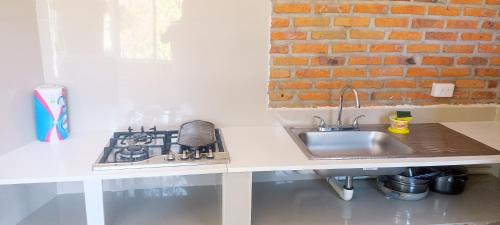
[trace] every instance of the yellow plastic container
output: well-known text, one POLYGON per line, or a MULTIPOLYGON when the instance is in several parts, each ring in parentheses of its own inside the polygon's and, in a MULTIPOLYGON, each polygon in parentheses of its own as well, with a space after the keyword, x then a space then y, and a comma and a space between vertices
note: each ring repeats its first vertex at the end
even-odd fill
POLYGON ((414 118, 410 117, 399 118, 394 114, 389 117, 390 119, 390 126, 388 127, 388 131, 392 133, 401 134, 407 134, 410 132, 409 127, 409 122, 414 118))

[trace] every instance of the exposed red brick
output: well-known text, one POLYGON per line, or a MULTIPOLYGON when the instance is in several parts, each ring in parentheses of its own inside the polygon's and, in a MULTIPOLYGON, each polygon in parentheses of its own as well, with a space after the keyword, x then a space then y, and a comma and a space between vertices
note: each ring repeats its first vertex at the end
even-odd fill
POLYGON ((474 99, 495 99, 496 97, 496 93, 492 91, 476 91, 471 94, 471 98, 474 99))
POLYGON ((454 4, 473 4, 477 5, 481 4, 483 0, 451 0, 451 3, 454 4))
POLYGON ((330 19, 328 18, 323 17, 315 18, 304 17, 294 18, 294 25, 297 27, 315 27, 328 26, 330 22, 330 19))
POLYGON ((448 65, 448 66, 453 64, 453 58, 451 57, 447 57, 429 56, 425 56, 424 58, 423 56, 422 64, 425 65, 448 65))
POLYGON ((327 69, 308 69, 304 70, 300 70, 296 71, 296 77, 299 78, 326 78, 330 77, 330 75, 331 71, 327 69))
POLYGON ((428 13, 429 15, 433 15, 452 16, 456 16, 460 15, 460 8, 456 7, 452 7, 436 6, 430 6, 428 9, 428 13))
POLYGON ((425 38, 427 40, 433 40, 450 41, 454 41, 456 40, 458 36, 457 33, 451 32, 427 32, 425 38))
POLYGON ((407 45, 407 52, 412 53, 432 53, 439 52, 440 48, 440 45, 434 44, 413 44, 411 45, 407 45))
POLYGON ((408 14, 423 15, 425 12, 425 8, 424 6, 408 5, 401 5, 397 6, 392 6, 391 11, 392 14, 408 14))
POLYGON ((381 57, 350 57, 348 61, 348 64, 353 65, 374 65, 381 64, 382 60, 381 57))
POLYGON ((478 25, 478 23, 477 21, 469 20, 448 20, 447 24, 447 28, 462 29, 476 29, 478 25))
POLYGON ((376 18, 375 21, 375 25, 378 27, 407 27, 409 22, 409 20, 405 18, 376 18))
POLYGON ((493 80, 489 80, 488 83, 487 87, 490 88, 497 88, 499 85, 499 81, 493 80))
POLYGON ((331 96, 329 92, 305 92, 303 93, 299 93, 299 96, 298 96, 300 100, 309 101, 327 100, 331 100, 331 96))
POLYGON ((270 77, 273 78, 289 78, 290 76, 290 71, 287 69, 271 69, 270 72, 270 77))
POLYGON ((272 45, 270 51, 270 53, 279 54, 284 54, 288 53, 288 46, 286 45, 272 45))
POLYGON ((282 57, 278 58, 274 58, 273 60, 273 64, 276 65, 286 66, 289 65, 307 65, 308 61, 308 59, 307 58, 297 57, 282 57))
POLYGON ((272 32, 271 35, 271 40, 305 40, 307 37, 307 33, 305 32, 272 32))
POLYGON ((337 77, 362 77, 366 76, 366 73, 364 69, 360 68, 337 68, 335 69, 334 70, 333 75, 337 77))
POLYGON ((345 63, 345 58, 341 57, 333 57, 319 56, 321 57, 316 57, 311 59, 311 65, 316 66, 335 66, 344 65, 345 63))
POLYGON ((492 9, 480 8, 464 8, 464 16, 484 17, 495 17, 496 15, 496 10, 492 9))
POLYGON ((290 4, 275 4, 274 8, 274 12, 279 13, 307 13, 311 11, 311 6, 308 4, 297 4, 294 3, 290 4))
POLYGON ((352 86, 355 88, 381 88, 383 85, 384 84, 380 81, 370 81, 368 80, 360 81, 357 80, 352 82, 352 86))
POLYGON ((443 51, 447 53, 473 53, 474 51, 475 46, 473 45, 446 45, 445 47, 444 45, 443 51))
POLYGON ((412 28, 443 28, 444 26, 444 20, 430 19, 413 19, 412 22, 412 28))
POLYGON ((403 80, 388 80, 390 81, 386 81, 384 87, 387 88, 416 88, 416 86, 417 86, 415 81, 403 80))
POLYGON ((387 65, 411 65, 415 64, 415 60, 411 57, 395 56, 387 56, 385 57, 384 58, 384 64, 387 65))
POLYGON ((486 65, 488 61, 486 58, 480 57, 461 57, 457 59, 457 64, 460 65, 486 65))
POLYGON ((496 66, 500 65, 500 57, 493 57, 491 58, 490 59, 490 65, 498 65, 496 66))
POLYGON ((486 4, 493 5, 500 5, 500 0, 486 0, 486 4))
POLYGON ((293 93, 285 92, 272 92, 274 93, 269 93, 269 100, 274 101, 287 101, 293 98, 293 93))
POLYGON ((406 99, 410 101, 415 100, 430 99, 434 98, 427 92, 407 92, 406 95, 406 99))
POLYGON ((271 23, 271 27, 274 28, 288 27, 289 25, 289 19, 279 18, 273 18, 271 23))
POLYGON ((500 69, 490 68, 476 68, 475 70, 475 74, 476 76, 491 77, 500 77, 500 69))
POLYGON ((304 81, 290 81, 288 82, 283 82, 279 83, 278 87, 281 89, 310 89, 312 85, 310 82, 304 81))
POLYGON ((455 84, 456 84, 456 87, 461 88, 482 88, 485 86, 485 82, 482 80, 477 80, 469 79, 467 80, 457 80, 455 84))
POLYGON ((370 52, 400 52, 403 50, 403 46, 398 44, 374 44, 370 46, 370 52))
POLYGON ((403 94, 399 92, 376 92, 372 94, 374 100, 400 100, 403 98, 403 94))
POLYGON ((500 30, 500 22, 488 21, 484 21, 482 24, 481 28, 485 29, 489 29, 500 30))
POLYGON ((419 32, 410 32, 398 31, 394 31, 390 33, 389 38, 389 39, 394 40, 421 40, 422 38, 422 34, 419 32))
POLYGON ((316 83, 315 86, 318 89, 338 89, 343 88, 346 84, 346 82, 342 81, 320 81, 316 83))
POLYGON ((470 75, 470 71, 469 68, 443 68, 442 71, 441 75, 444 76, 449 77, 453 77, 466 76, 470 75))
POLYGON ((438 71, 434 68, 408 68, 407 75, 411 77, 421 77, 436 76, 438 75, 438 71))
POLYGON ((385 77, 402 76, 403 74, 403 68, 396 68, 385 67, 381 68, 371 68, 370 71, 370 76, 373 77, 385 77))
POLYGON ((332 51, 337 53, 348 52, 366 52, 367 46, 364 44, 332 44, 332 51))
POLYGON ((327 53, 328 51, 328 45, 320 44, 294 44, 292 48, 293 53, 327 53))
POLYGON ((500 45, 479 45, 478 50, 481 53, 500 53, 500 45))
POLYGON ((311 38, 315 40, 328 39, 346 39, 346 32, 344 31, 340 31, 313 31, 311 34, 311 38))
POLYGON ((493 36, 492 35, 491 33, 462 33, 461 38, 462 40, 469 41, 491 41, 493 36))
POLYGON ((419 83, 419 87, 422 88, 431 88, 433 83, 453 83, 452 81, 448 80, 421 80, 419 83))
POLYGON ((378 31, 362 30, 352 30, 351 29, 350 34, 351 39, 383 39, 385 35, 386 34, 382 31, 378 31))
POLYGON ((336 26, 353 27, 367 27, 370 23, 370 18, 349 17, 348 17, 335 17, 334 21, 334 25, 336 26))
POLYGON ((385 5, 381 4, 356 4, 355 6, 354 4, 353 12, 356 13, 363 13, 376 14, 380 14, 385 13, 386 7, 385 5))
POLYGON ((344 4, 340 5, 336 4, 317 4, 315 9, 316 13, 349 13, 349 8, 350 8, 348 4, 344 4))

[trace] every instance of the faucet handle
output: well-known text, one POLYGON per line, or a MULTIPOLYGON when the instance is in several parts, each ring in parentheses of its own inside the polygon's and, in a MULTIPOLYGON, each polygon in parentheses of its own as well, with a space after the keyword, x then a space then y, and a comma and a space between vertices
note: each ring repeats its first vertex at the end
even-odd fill
POLYGON ((358 115, 358 116, 354 118, 352 125, 354 128, 359 128, 359 124, 358 120, 361 118, 365 117, 365 116, 363 113, 362 115, 358 115))
POLYGON ((326 123, 324 119, 322 117, 318 116, 312 116, 315 118, 319 120, 320 121, 319 128, 324 128, 326 127, 326 123))

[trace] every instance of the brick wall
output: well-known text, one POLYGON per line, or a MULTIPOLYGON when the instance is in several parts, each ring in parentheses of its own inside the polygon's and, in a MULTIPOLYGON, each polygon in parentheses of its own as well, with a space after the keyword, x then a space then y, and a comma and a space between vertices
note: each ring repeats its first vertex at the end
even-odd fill
MULTIPOLYGON (((338 101, 338 91, 348 83, 358 89, 363 105, 384 105, 413 104, 417 105, 446 104, 500 103, 500 0, 417 0, 395 1, 355 0, 273 0, 271 32, 269 99, 269 107, 319 107, 336 105, 338 101), (434 98, 430 96, 430 88, 433 82, 449 82, 457 84, 453 98, 434 98)), ((346 97, 352 99, 352 94, 346 97)))

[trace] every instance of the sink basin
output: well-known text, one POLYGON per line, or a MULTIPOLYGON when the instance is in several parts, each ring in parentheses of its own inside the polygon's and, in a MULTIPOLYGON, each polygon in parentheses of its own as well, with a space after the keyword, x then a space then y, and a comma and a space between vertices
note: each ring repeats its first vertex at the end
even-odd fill
POLYGON ((414 153, 413 149, 398 140, 389 134, 378 131, 346 131, 320 132, 310 128, 287 128, 288 131, 294 140, 299 146, 308 158, 313 159, 344 159, 367 158, 384 158, 400 156, 408 156, 414 153))
MULTIPOLYGON (((413 149, 386 133, 378 131, 346 131, 320 132, 310 128, 288 128, 287 130, 298 145, 309 159, 351 159, 374 158, 382 158, 410 156, 414 153, 413 149)), ((365 176, 392 175, 401 173, 405 168, 357 168, 353 169, 342 169, 314 170, 317 174, 323 177, 336 176, 365 176)))
POLYGON ((371 158, 381 156, 399 155, 406 154, 411 154, 413 150, 388 134, 377 131, 341 131, 339 132, 305 132, 298 135, 300 139, 307 149, 307 151, 312 158, 340 159, 341 158, 371 158))

